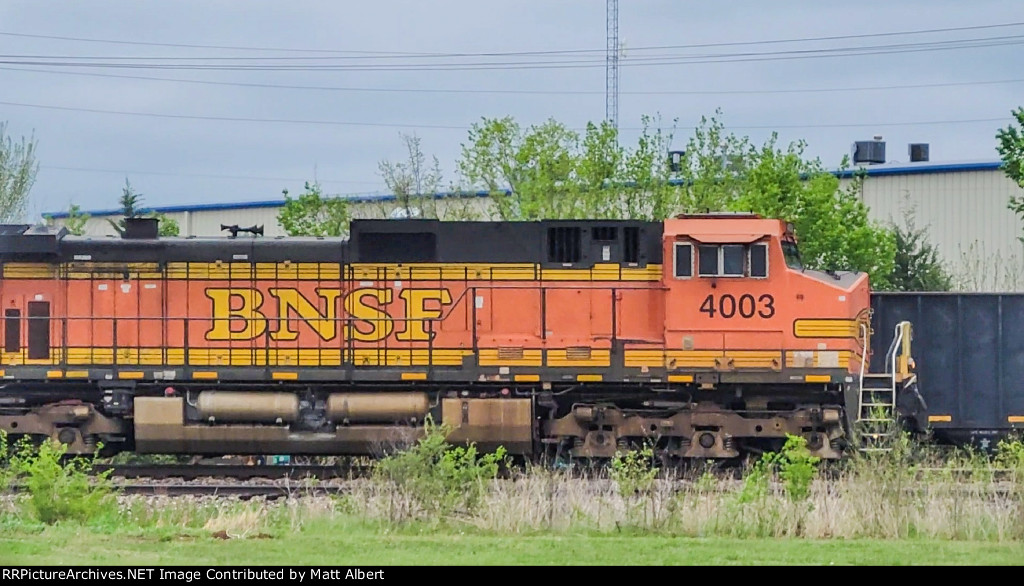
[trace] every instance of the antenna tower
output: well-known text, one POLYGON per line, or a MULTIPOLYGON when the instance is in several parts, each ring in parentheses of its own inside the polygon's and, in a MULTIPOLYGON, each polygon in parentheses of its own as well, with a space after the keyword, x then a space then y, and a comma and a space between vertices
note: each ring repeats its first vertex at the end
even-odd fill
POLYGON ((618 127, 618 82, 619 78, 618 65, 619 51, 618 28, 618 0, 607 0, 606 11, 607 42, 606 49, 606 119, 617 131, 618 127))

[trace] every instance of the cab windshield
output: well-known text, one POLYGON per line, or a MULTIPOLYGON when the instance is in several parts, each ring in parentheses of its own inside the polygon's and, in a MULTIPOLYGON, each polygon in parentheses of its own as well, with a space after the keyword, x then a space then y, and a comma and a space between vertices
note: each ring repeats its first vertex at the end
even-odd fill
POLYGON ((786 263, 789 268, 800 270, 804 268, 801 261, 799 251, 796 244, 790 241, 783 241, 782 246, 786 263))

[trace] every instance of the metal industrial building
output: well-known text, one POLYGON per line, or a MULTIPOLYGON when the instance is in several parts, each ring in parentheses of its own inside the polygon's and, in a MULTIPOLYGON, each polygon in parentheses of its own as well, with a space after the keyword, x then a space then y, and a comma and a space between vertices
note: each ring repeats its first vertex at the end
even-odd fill
MULTIPOLYGON (((931 242, 936 245, 960 289, 979 291, 1024 291, 1024 246, 1018 238, 1023 234, 1021 220, 1007 207, 1011 197, 1024 195, 1024 190, 1004 175, 999 161, 931 162, 926 160, 906 163, 885 163, 864 165, 867 176, 860 194, 874 220, 885 222, 903 222, 906 211, 913 211, 916 227, 926 229, 931 242)), ((157 207, 151 209, 164 213, 178 222, 182 236, 216 236, 225 234, 221 225, 263 226, 265 238, 285 235, 276 219, 283 200, 157 207)), ((351 197, 353 217, 395 217, 396 203, 393 195, 351 197)), ((85 234, 111 237, 114 233, 106 218, 120 218, 119 210, 92 210, 85 234)), ((486 215, 491 207, 486 193, 475 193, 460 199, 459 206, 470 206, 479 214, 486 215)), ((46 214, 59 224, 66 220, 66 211, 46 214)), ((851 171, 836 172, 845 184, 850 181, 851 171)), ((442 209, 449 200, 441 199, 437 202, 442 209)))

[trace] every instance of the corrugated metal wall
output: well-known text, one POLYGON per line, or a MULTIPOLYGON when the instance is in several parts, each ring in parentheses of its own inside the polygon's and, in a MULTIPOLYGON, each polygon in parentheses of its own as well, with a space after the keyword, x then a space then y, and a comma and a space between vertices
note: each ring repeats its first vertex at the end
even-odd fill
POLYGON ((862 199, 870 208, 872 218, 884 222, 903 222, 905 211, 914 211, 916 227, 927 229, 929 240, 936 245, 963 290, 980 291, 1024 291, 1024 247, 1017 237, 1024 235, 1021 221, 1007 206, 1011 197, 1021 195, 1023 191, 1000 170, 969 170, 916 174, 894 174, 869 177, 864 181, 862 199))

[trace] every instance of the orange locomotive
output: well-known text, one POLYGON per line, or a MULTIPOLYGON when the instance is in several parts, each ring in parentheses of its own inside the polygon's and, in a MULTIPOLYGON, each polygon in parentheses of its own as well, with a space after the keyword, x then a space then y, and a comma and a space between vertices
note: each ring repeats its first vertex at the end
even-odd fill
POLYGON ((778 445, 789 434, 805 436, 815 456, 840 458, 859 407, 847 408, 858 392, 867 359, 870 293, 865 273, 822 273, 802 268, 795 236, 787 222, 749 215, 709 214, 655 221, 444 222, 412 220, 353 221, 350 239, 238 237, 217 238, 157 238, 155 221, 134 219, 122 238, 89 238, 24 226, 0 226, 0 301, 4 308, 0 428, 9 433, 55 437, 73 452, 90 452, 99 441, 113 451, 210 454, 376 454, 416 437, 428 416, 451 425, 451 441, 476 441, 484 450, 502 444, 513 454, 587 458, 612 456, 619 447, 651 440, 662 456, 726 458, 778 445))

